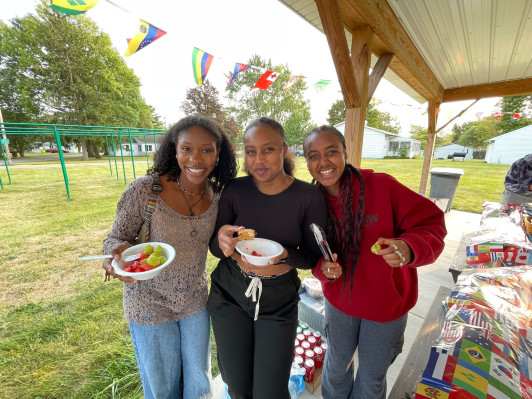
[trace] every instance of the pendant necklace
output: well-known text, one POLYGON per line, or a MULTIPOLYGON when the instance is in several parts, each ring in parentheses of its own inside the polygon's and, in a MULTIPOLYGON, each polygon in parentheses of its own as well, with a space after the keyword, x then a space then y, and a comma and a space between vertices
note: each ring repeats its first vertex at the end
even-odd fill
MULTIPOLYGON (((193 217, 195 216, 192 208, 200 202, 203 198, 205 194, 206 189, 204 188, 199 199, 191 205, 186 197, 185 192, 191 195, 198 195, 196 194, 191 194, 186 191, 179 186, 179 182, 177 179, 177 183, 181 193, 189 209, 188 217, 193 217)), ((196 237, 198 233, 197 232, 196 228, 195 228, 198 222, 198 220, 193 224, 191 219, 188 219, 189 222, 191 226, 192 230, 190 234, 191 237, 196 237)))

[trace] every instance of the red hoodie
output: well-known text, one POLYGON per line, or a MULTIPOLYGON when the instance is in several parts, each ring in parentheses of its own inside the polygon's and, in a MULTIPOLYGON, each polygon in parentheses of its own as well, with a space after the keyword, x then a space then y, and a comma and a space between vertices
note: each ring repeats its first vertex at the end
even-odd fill
MULTIPOLYGON (((426 198, 404 186, 390 175, 360 169, 364 183, 364 209, 360 250, 354 274, 354 282, 351 295, 351 279, 348 274, 345 285, 342 278, 328 280, 321 271, 321 260, 312 273, 321 281, 325 297, 333 306, 347 315, 379 322, 387 322, 403 316, 416 304, 418 292, 416 267, 433 263, 443 250, 446 233, 444 214, 436 205, 426 198), (413 256, 411 263, 399 268, 390 267, 379 255, 373 254, 370 249, 379 237, 401 239, 410 246, 413 256)), ((342 211, 339 198, 326 195, 335 215, 341 220, 342 211)), ((355 213, 358 206, 359 194, 359 180, 353 173, 352 179, 354 183, 353 208, 355 213)))

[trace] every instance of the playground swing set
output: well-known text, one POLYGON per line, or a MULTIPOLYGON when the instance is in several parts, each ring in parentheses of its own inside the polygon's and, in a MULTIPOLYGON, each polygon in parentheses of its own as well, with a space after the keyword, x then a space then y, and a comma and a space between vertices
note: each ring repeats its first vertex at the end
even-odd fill
MULTIPOLYGON (((129 150, 133 172, 133 179, 136 179, 135 164, 133 146, 133 139, 143 137, 146 159, 149 167, 148 143, 146 141, 146 137, 153 136, 154 146, 154 152, 157 148, 157 144, 156 135, 165 135, 166 131, 163 129, 150 129, 127 127, 114 127, 94 126, 47 124, 0 122, 0 132, 4 138, 0 141, 0 149, 2 156, 9 183, 12 184, 6 149, 9 143, 9 136, 19 135, 50 136, 54 137, 57 147, 66 189, 67 199, 71 199, 67 170, 61 144, 61 137, 67 136, 90 137, 96 137, 105 138, 110 175, 113 176, 113 163, 115 171, 116 179, 119 180, 116 142, 118 142, 124 180, 124 184, 128 184, 126 174, 124 149, 122 143, 122 139, 127 137, 129 141, 129 150), (111 159, 112 152, 113 161, 111 159)), ((0 173, 0 187, 3 191, 4 187, 0 173)))

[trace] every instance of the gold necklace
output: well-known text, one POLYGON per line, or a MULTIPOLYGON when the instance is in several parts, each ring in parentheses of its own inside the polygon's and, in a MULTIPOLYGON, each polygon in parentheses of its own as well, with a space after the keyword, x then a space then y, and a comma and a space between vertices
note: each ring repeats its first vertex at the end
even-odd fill
POLYGON ((191 193, 184 189, 180 184, 179 178, 177 176, 176 181, 178 186, 181 191, 189 195, 193 196, 200 195, 201 193, 202 197, 205 192, 206 188, 206 182, 203 190, 199 193, 191 193))

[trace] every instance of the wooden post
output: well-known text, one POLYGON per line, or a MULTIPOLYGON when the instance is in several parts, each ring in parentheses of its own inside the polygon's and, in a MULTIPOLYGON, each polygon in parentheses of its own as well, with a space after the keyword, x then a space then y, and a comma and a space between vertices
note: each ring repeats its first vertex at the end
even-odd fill
POLYGON ((436 133, 437 113, 439 110, 440 103, 433 100, 429 100, 428 105, 428 133, 427 142, 425 150, 424 160, 419 192, 421 195, 426 196, 426 192, 428 183, 428 179, 431 166, 433 152, 434 148, 436 133))
MULTIPOLYGON (((3 118, 1 110, 1 107, 0 110, 0 122, 2 134, 2 139, 7 140, 7 139, 4 126, 3 123, 3 118)), ((8 144, 5 144, 4 146, 8 164, 10 165, 12 164, 11 155, 8 144)))
POLYGON ((338 0, 316 0, 316 4, 325 35, 326 35, 331 53, 335 66, 345 103, 347 108, 360 107, 360 100, 358 96, 359 91, 354 78, 352 63, 349 57, 349 51, 344 30, 344 24, 342 20, 338 0))
POLYGON ((373 31, 369 26, 365 26, 352 31, 352 38, 351 57, 358 95, 360 102, 359 107, 346 108, 346 117, 345 130, 344 134, 346 139, 347 151, 349 161, 356 167, 360 167, 364 133, 365 122, 368 99, 369 72, 371 60, 373 36, 373 31))

